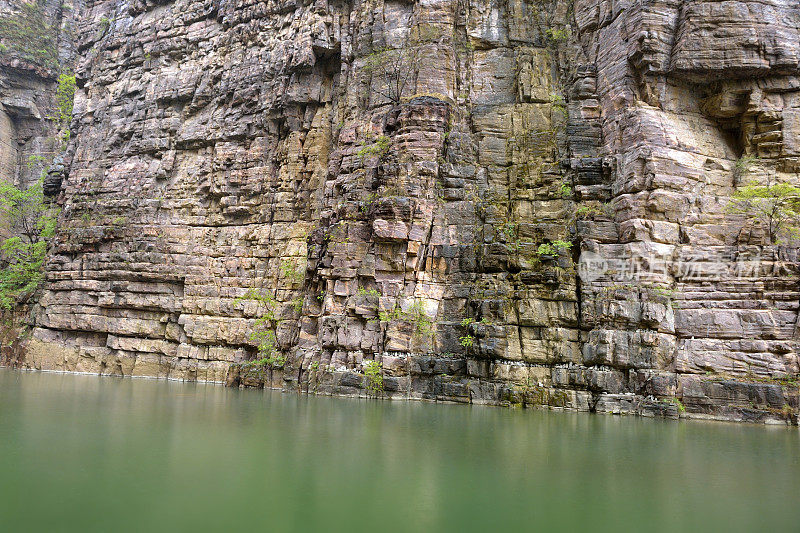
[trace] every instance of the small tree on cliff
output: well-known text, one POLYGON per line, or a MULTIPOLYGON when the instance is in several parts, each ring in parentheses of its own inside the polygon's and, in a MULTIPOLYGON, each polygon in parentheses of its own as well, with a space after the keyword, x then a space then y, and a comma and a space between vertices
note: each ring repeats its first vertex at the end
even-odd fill
POLYGON ((384 47, 367 56, 363 69, 370 75, 370 88, 372 92, 396 105, 400 104, 407 91, 415 82, 420 70, 420 64, 424 54, 425 45, 434 45, 442 36, 442 32, 437 26, 430 24, 416 24, 404 44, 397 48, 384 47))
POLYGON ((272 297, 252 289, 243 296, 235 299, 234 304, 249 300, 257 302, 262 310, 253 324, 253 328, 248 337, 256 345, 258 353, 258 359, 247 363, 251 366, 260 366, 267 367, 271 370, 275 368, 283 368, 286 361, 284 356, 277 349, 277 338, 276 333, 277 319, 275 310, 278 302, 272 297))
POLYGON ((370 74, 370 88, 372 92, 396 105, 400 104, 402 97, 417 75, 418 69, 417 65, 418 55, 414 47, 410 46, 405 46, 397 49, 385 48, 380 49, 367 56, 363 70, 370 74))
POLYGON ((65 70, 59 75, 56 96, 57 105, 55 115, 49 118, 55 121, 59 128, 60 133, 59 136, 62 142, 62 149, 66 149, 66 145, 70 138, 70 122, 72 118, 74 107, 74 97, 76 89, 76 77, 69 70, 65 70))
POLYGON ((727 211, 733 214, 744 215, 747 220, 764 227, 771 244, 781 244, 796 241, 800 238, 800 188, 790 184, 781 183, 774 185, 762 185, 752 184, 738 188, 732 197, 732 202, 727 206, 727 211))
POLYGON ((54 234, 56 221, 56 217, 44 200, 41 180, 27 188, 22 190, 8 183, 0 182, 0 235, 2 239, 0 249, 0 309, 9 310, 32 294, 43 278, 43 267, 48 241, 54 234))

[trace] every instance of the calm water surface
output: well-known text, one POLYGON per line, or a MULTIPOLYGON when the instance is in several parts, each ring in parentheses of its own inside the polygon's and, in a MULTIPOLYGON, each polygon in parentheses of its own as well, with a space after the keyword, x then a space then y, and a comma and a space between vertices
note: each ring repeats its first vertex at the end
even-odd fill
POLYGON ((800 435, 796 429, 699 422, 682 422, 409 402, 396 403, 319 397, 171 382, 20 372, 0 369, 0 531, 236 531, 248 529, 275 531, 471 531, 497 532, 544 530, 640 531, 713 530, 744 531, 797 531, 800 526, 800 435))

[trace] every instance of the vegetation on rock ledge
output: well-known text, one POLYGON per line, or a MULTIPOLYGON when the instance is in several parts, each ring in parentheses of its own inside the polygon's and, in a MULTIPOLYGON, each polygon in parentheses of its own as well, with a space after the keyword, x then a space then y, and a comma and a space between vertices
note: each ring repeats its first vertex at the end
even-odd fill
POLYGON ((738 188, 732 196, 732 201, 727 210, 733 214, 744 215, 747 220, 763 227, 766 232, 771 244, 783 244, 800 239, 800 188, 790 184, 780 183, 773 185, 764 185, 752 184, 738 188))
POLYGON ((373 396, 378 396, 382 394, 384 390, 382 371, 382 364, 373 360, 364 362, 363 367, 366 378, 366 388, 368 393, 373 396))
POLYGON ((56 92, 57 107, 55 116, 51 117, 58 125, 60 132, 60 137, 65 145, 70 139, 70 122, 72 118, 74 103, 74 96, 76 88, 76 78, 72 73, 65 71, 60 74, 58 80, 58 86, 56 92))
POLYGON ((0 271, 0 306, 4 310, 9 310, 32 294, 43 279, 43 267, 48 241, 54 234, 56 223, 56 216, 45 202, 41 180, 23 191, 8 183, 0 183, 0 233, 6 236, 0 245, 0 263, 3 267, 0 271))
POLYGON ((19 11, 9 16, 0 16, 0 55, 15 56, 47 69, 56 69, 58 65, 58 57, 55 32, 53 28, 45 23, 45 18, 42 5, 37 2, 22 2, 14 2, 13 7, 19 11))
POLYGON ((276 300, 270 296, 262 294, 254 290, 250 290, 242 297, 235 299, 236 303, 248 300, 254 301, 261 305, 265 308, 253 324, 253 330, 249 335, 248 339, 256 344, 259 358, 253 361, 249 361, 244 365, 269 367, 270 369, 283 367, 285 363, 285 357, 277 351, 277 343, 275 329, 277 321, 275 311, 276 300))

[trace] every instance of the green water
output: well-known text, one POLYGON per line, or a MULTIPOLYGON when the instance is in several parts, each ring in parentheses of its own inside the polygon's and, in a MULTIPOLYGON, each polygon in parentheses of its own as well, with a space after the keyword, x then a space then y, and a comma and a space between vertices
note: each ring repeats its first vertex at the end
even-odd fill
POLYGON ((171 382, 20 372, 0 369, 0 531, 359 531, 530 531, 534 530, 651 531, 703 530, 754 531, 797 531, 800 527, 800 435, 797 429, 698 422, 677 422, 579 414, 408 402, 383 402, 306 396, 171 382))

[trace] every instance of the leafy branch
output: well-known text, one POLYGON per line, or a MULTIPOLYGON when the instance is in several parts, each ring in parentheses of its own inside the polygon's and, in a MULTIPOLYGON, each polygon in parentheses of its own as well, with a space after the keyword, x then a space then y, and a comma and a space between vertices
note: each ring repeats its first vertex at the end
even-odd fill
POLYGON ((256 345, 260 358, 249 363, 255 365, 266 366, 270 368, 282 368, 285 363, 285 357, 276 351, 277 341, 275 330, 277 323, 275 309, 277 302, 272 296, 261 293, 251 288, 244 296, 235 299, 234 303, 250 300, 261 304, 263 310, 253 324, 253 331, 248 335, 248 339, 256 345))
POLYGON ((4 239, 0 245, 0 307, 7 310, 11 309, 34 291, 43 279, 43 268, 48 242, 55 233, 57 213, 45 203, 41 179, 26 189, 22 190, 8 183, 0 182, 0 232, 10 236, 4 239))
POLYGON ((783 183, 772 185, 759 185, 755 183, 738 188, 731 198, 731 203, 726 207, 727 212, 732 214, 743 215, 749 220, 764 227, 771 244, 780 244, 800 238, 800 188, 790 184, 783 183))

